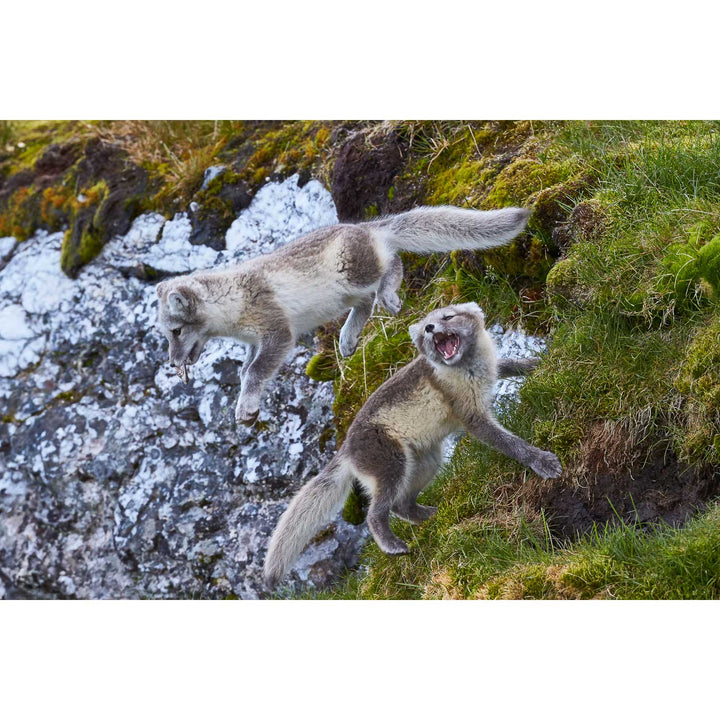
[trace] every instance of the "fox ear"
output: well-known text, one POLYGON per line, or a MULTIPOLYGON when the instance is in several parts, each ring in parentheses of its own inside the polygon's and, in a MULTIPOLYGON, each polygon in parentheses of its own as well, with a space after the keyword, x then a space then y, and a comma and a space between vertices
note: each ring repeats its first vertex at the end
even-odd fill
POLYGON ((164 300, 167 294, 168 286, 168 281, 162 281, 156 285, 156 294, 160 300, 164 300))
POLYGON ((167 302, 169 310, 172 314, 182 316, 187 318, 195 314, 199 298, 193 289, 186 286, 179 286, 167 292, 167 302))
POLYGON ((484 313, 476 302, 470 302, 468 303, 460 304, 453 306, 461 311, 476 315, 482 320, 484 320, 484 313))
POLYGON ((420 349, 420 345, 422 337, 421 323, 417 323, 409 326, 408 330, 411 338, 414 344, 420 349))

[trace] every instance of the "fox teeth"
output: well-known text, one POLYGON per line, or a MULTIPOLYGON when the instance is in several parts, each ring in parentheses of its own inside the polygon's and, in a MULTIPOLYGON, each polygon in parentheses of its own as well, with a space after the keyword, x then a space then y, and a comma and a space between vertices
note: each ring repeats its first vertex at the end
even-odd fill
POLYGON ((187 365, 183 365, 176 368, 176 373, 183 383, 188 383, 188 374, 187 365))

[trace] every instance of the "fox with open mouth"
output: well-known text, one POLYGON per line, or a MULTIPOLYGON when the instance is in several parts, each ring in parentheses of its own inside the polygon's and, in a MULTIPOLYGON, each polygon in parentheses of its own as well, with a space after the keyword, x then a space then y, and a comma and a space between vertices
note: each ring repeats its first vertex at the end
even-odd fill
POLYGON ((306 545, 341 509, 355 479, 359 480, 372 498, 366 519, 373 538, 385 553, 393 555, 408 553, 408 546, 392 532, 389 523, 390 512, 411 523, 418 524, 431 517, 437 509, 417 503, 417 496, 436 476, 443 462, 442 445, 447 436, 464 429, 477 439, 525 465, 544 478, 558 477, 562 471, 560 460, 552 453, 536 448, 501 426, 492 412, 492 390, 498 378, 529 373, 538 364, 538 358, 497 358, 495 344, 485 328, 483 312, 476 303, 464 303, 441 308, 430 313, 420 322, 410 326, 409 332, 420 354, 377 389, 359 411, 348 431, 344 444, 329 464, 300 490, 281 517, 271 539, 265 562, 265 576, 269 586, 275 585, 290 569, 306 545))

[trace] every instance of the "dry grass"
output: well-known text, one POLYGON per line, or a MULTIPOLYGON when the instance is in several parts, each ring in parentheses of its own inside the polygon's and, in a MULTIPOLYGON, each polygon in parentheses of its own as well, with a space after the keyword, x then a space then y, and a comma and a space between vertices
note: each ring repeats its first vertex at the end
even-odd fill
POLYGON ((152 169, 160 174, 164 181, 167 198, 188 199, 200 184, 205 170, 212 164, 229 138, 242 133, 244 123, 228 121, 169 121, 123 120, 119 121, 102 121, 89 126, 101 139, 118 144, 127 152, 131 160, 137 164, 152 169))

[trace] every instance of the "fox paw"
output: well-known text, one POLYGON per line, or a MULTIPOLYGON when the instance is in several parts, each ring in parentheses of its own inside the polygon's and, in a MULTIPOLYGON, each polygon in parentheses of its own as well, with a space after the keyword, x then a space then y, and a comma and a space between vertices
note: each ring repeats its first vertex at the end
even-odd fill
POLYGON ((385 554, 392 555, 404 555, 409 553, 409 549, 406 543, 397 537, 392 538, 383 538, 377 543, 385 554))
POLYGON ((556 455, 550 452, 540 450, 530 464, 531 469, 543 478, 546 479, 558 477, 562 472, 562 466, 556 455))
POLYGON ((536 357, 532 357, 528 358, 521 358, 518 362, 520 370, 522 374, 529 374, 539 366, 540 362, 540 358, 536 357))
POLYGON ((259 403, 256 401, 248 401, 240 398, 237 404, 235 412, 236 421, 240 424, 249 427, 255 423, 259 414, 259 403))
POLYGON ((396 316, 400 311, 402 307, 402 302, 397 293, 391 292, 393 293, 387 293, 378 298, 379 302, 386 311, 393 316, 396 316))
POLYGON ((348 357, 352 355, 355 351, 357 347, 358 342, 358 338, 353 338, 345 335, 341 332, 339 340, 339 348, 340 354, 344 357, 348 357))
POLYGON ((393 507, 392 511, 396 516, 413 524, 417 525, 421 524, 432 517, 437 513, 437 508, 435 507, 416 504, 412 507, 393 507))

